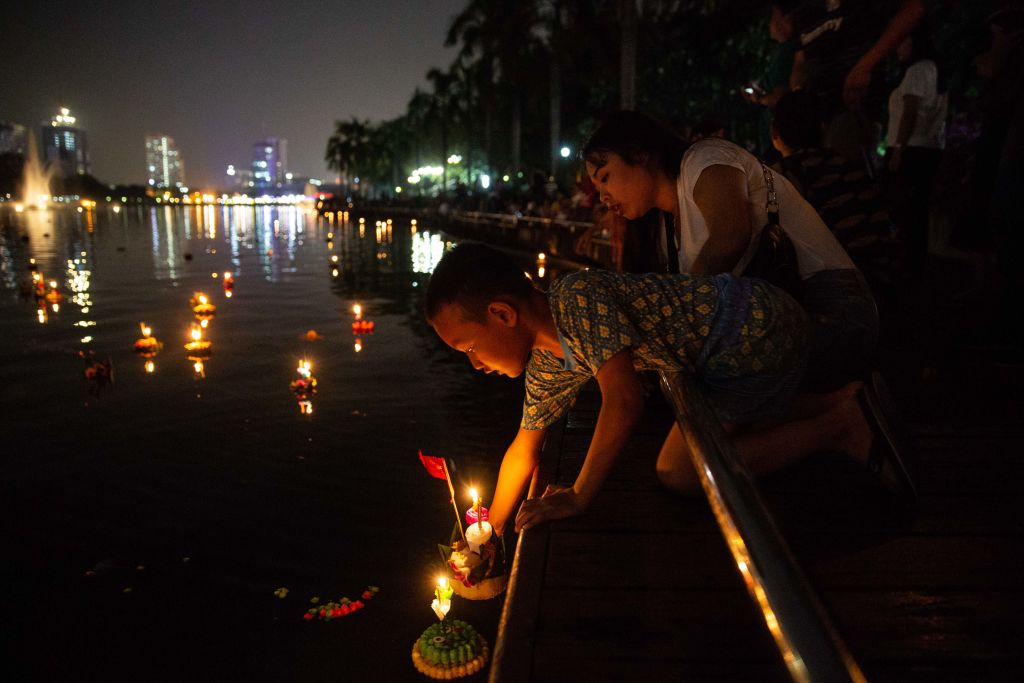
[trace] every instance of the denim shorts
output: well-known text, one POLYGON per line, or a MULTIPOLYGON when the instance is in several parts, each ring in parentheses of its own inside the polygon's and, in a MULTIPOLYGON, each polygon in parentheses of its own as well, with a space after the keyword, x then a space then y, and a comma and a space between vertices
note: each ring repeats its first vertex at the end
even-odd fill
POLYGON ((807 364, 800 390, 819 393, 833 391, 867 374, 871 370, 879 335, 879 322, 877 306, 862 274, 857 269, 841 269, 817 272, 805 281, 802 304, 809 318, 809 344, 807 364))

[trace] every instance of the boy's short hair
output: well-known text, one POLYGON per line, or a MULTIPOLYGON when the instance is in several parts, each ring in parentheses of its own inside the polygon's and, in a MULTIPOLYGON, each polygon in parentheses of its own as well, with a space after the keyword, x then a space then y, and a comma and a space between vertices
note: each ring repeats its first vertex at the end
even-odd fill
POLYGON ((535 289, 524 271, 505 255, 494 249, 478 243, 460 243, 444 255, 436 267, 427 285, 425 297, 425 313, 428 320, 433 320, 443 306, 452 303, 459 303, 468 318, 479 322, 485 318, 487 305, 495 299, 528 299, 535 289))

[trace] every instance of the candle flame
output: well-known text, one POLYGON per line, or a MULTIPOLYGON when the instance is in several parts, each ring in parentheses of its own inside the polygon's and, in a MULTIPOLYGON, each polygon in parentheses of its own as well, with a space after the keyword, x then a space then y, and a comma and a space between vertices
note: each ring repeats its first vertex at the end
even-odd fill
POLYGON ((437 580, 437 584, 439 588, 443 589, 447 589, 448 585, 448 580, 446 576, 439 576, 437 580))
POLYGON ((206 328, 207 328, 209 323, 208 319, 203 318, 200 322, 200 327, 205 329, 206 328))
POLYGON ((208 303, 208 299, 205 294, 201 294, 198 298, 200 304, 204 305, 208 303))
POLYGON ((360 304, 354 304, 352 309, 354 314, 358 317, 361 316, 362 312, 362 308, 360 304))
POLYGON ((57 288, 58 284, 56 280, 51 280, 49 283, 50 288, 55 289, 57 288))
POLYGON ((148 373, 153 373, 155 370, 155 365, 154 361, 150 360, 145 363, 145 371, 148 373))
POLYGON ((196 374, 202 375, 204 371, 204 365, 202 361, 198 360, 194 362, 193 368, 196 374))
POLYGON ((202 337, 202 330, 198 327, 193 327, 191 330, 191 336, 194 341, 199 341, 202 337))
POLYGON ((478 501, 478 494, 477 489, 473 488, 469 488, 469 493, 474 504, 478 501))
POLYGON ((143 322, 140 322, 140 329, 142 333, 143 337, 150 337, 151 335, 152 329, 143 322))

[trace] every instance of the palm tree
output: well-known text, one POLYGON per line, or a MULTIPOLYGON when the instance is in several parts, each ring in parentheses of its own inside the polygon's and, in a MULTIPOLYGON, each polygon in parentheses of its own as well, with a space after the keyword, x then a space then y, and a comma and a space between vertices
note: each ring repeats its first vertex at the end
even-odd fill
POLYGON ((512 166, 518 169, 521 163, 522 94, 531 75, 526 68, 526 56, 537 41, 534 31, 539 25, 537 1, 509 2, 505 0, 470 0, 469 5, 452 21, 445 44, 449 46, 462 45, 459 56, 469 61, 478 58, 489 81, 499 85, 508 100, 511 117, 511 133, 512 166))
POLYGON ((442 194, 447 192, 448 129, 452 89, 456 79, 455 75, 451 71, 446 72, 436 68, 431 68, 427 73, 427 79, 433 86, 432 118, 440 122, 441 140, 442 194))
POLYGON ((350 189, 351 178, 356 177, 364 164, 369 157, 367 149, 369 140, 370 126, 369 122, 365 120, 361 121, 354 116, 350 121, 335 121, 335 133, 329 138, 325 154, 325 160, 329 168, 337 171, 344 179, 346 189, 350 189))

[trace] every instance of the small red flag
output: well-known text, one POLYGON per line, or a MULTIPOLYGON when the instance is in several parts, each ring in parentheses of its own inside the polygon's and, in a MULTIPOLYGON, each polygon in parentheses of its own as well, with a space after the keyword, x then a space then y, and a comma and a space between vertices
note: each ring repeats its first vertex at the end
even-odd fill
POLYGON ((419 457, 424 467, 431 476, 443 480, 447 480, 446 473, 446 466, 442 457, 431 456, 425 455, 420 449, 419 457))

